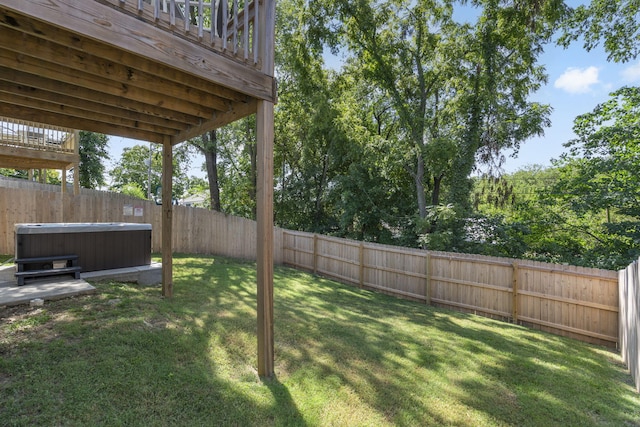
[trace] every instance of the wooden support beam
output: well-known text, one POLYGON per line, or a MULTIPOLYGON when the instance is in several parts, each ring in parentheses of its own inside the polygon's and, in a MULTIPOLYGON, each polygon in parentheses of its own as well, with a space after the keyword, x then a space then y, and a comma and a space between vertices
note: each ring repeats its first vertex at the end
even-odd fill
POLYGON ((163 160, 162 185, 162 295, 166 298, 173 298, 172 263, 172 166, 173 158, 172 147, 169 136, 163 142, 163 149, 162 156, 163 160))
MULTIPOLYGON (((182 122, 186 125, 199 123, 199 118, 173 111, 154 105, 140 103, 99 92, 95 90, 44 78, 41 76, 19 72, 6 67, 0 67, 0 91, 15 95, 27 96, 50 102, 56 101, 61 104, 86 109, 100 115, 110 115, 148 123, 161 126, 170 126, 170 122, 174 120, 182 122)), ((183 129, 183 125, 175 129, 183 129)))
POLYGON ((80 192, 79 173, 79 157, 80 135, 80 130, 74 130, 73 134, 73 138, 74 152, 78 157, 78 161, 74 162, 73 167, 73 182, 74 196, 78 196, 80 192))
POLYGON ((74 171, 74 196, 76 196, 80 194, 79 174, 79 164, 75 162, 74 171))
POLYGON ((192 138, 202 135, 207 132, 217 129, 232 122, 252 114, 256 112, 256 107, 257 103, 254 99, 247 102, 237 102, 232 104, 227 112, 217 112, 213 115, 212 119, 190 128, 172 137, 172 144, 177 144, 192 138))
POLYGON ((62 168, 61 171, 61 193, 63 197, 62 198, 64 201, 64 195, 65 197, 67 191, 66 174, 66 168, 62 168))
MULTIPOLYGON (((67 115, 55 113, 48 111, 40 110, 34 107, 22 106, 14 104, 4 103, 0 101, 0 116, 12 117, 12 118, 34 122, 54 125, 71 128, 78 124, 77 120, 72 118, 67 115)), ((120 133, 120 129, 108 123, 89 120, 84 120, 83 124, 95 132, 103 133, 111 135, 119 135, 150 142, 161 143, 157 134, 151 132, 134 130, 129 129, 126 134, 120 133)))
POLYGON ((273 253, 274 243, 273 220, 273 154, 274 132, 274 104, 267 101, 258 101, 257 110, 257 170, 258 174, 257 185, 257 277, 258 371, 260 377, 272 377, 274 373, 274 341, 273 318, 273 253))
POLYGON ((518 274, 519 276, 518 267, 518 263, 513 261, 512 266, 512 318, 513 323, 518 324, 518 274))

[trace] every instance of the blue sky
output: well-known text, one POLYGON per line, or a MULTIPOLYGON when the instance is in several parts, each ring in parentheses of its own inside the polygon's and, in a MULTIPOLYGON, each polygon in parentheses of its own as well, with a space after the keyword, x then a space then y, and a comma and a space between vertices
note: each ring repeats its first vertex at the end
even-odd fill
MULTIPOLYGON (((546 129, 544 136, 531 139, 522 144, 516 158, 507 153, 507 160, 503 167, 505 172, 510 173, 531 165, 551 166, 551 159, 557 159, 566 149, 563 144, 575 137, 572 129, 573 121, 578 115, 592 111, 596 105, 607 100, 609 93, 625 85, 640 85, 640 59, 624 64, 609 63, 605 52, 600 47, 587 53, 583 48, 580 42, 576 42, 567 49, 550 44, 545 48, 545 52, 540 59, 540 63, 545 65, 549 82, 532 96, 531 100, 551 105, 554 111, 551 116, 552 126, 546 129)), ((148 143, 117 137, 110 137, 109 144, 111 155, 111 163, 107 169, 112 169, 114 162, 121 158, 123 148, 148 143)), ((205 173, 200 170, 203 158, 193 160, 193 167, 189 174, 204 177, 205 173)), ((326 59, 328 66, 339 68, 336 58, 329 55, 326 59)))
POLYGON ((522 146, 517 158, 508 158, 505 167, 505 172, 512 172, 528 165, 538 164, 549 167, 552 158, 557 158, 567 150, 562 144, 575 137, 572 128, 575 117, 593 110, 596 105, 607 100, 611 92, 625 85, 640 85, 640 59, 624 64, 609 63, 605 52, 599 48, 587 53, 580 43, 574 43, 567 49, 551 45, 546 48, 540 62, 545 65, 549 78, 547 84, 531 97, 532 100, 551 105, 554 111, 551 116, 552 126, 546 129, 544 137, 529 140, 522 146))

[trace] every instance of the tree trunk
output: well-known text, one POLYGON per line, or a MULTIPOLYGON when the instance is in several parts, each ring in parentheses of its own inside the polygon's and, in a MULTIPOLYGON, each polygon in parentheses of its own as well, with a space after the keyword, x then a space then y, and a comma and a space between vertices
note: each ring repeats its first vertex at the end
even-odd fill
POLYGON ((250 156, 250 162, 251 166, 250 175, 250 180, 251 184, 249 190, 249 196, 253 203, 252 213, 254 220, 256 217, 256 211, 257 169, 257 146, 253 138, 252 134, 249 120, 245 120, 246 124, 246 149, 250 156))
POLYGON ((221 211, 220 198, 220 193, 217 166, 217 138, 216 129, 202 135, 204 150, 201 150, 205 158, 211 204, 210 210, 221 211))
POLYGON ((440 201, 440 194, 441 186, 443 178, 443 174, 439 176, 434 176, 433 179, 433 188, 431 200, 431 205, 435 206, 439 205, 440 201))
POLYGON ((426 216, 426 200, 425 189, 423 180, 425 172, 425 168, 424 159, 420 151, 417 157, 417 165, 416 172, 414 176, 415 184, 416 188, 417 200, 420 218, 424 219, 426 216))

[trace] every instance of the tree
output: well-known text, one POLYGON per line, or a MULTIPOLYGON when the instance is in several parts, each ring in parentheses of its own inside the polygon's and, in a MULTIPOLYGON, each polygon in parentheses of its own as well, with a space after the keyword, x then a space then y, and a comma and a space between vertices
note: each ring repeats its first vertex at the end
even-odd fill
POLYGON ((0 168, 0 175, 15 178, 23 179, 27 179, 28 177, 28 171, 26 170, 20 170, 5 168, 0 168))
POLYGON ((555 23, 564 15, 564 6, 561 1, 515 2, 482 0, 470 2, 482 10, 477 22, 464 37, 458 51, 464 55, 459 67, 467 71, 455 88, 460 97, 454 107, 458 115, 463 115, 457 120, 459 132, 458 137, 458 153, 452 164, 450 203, 460 206, 463 212, 468 210, 471 187, 469 176, 477 164, 488 165, 491 173, 494 165, 499 169, 503 160, 502 150, 510 148, 517 151, 522 143, 532 136, 541 135, 550 124, 551 107, 527 100, 529 95, 535 92, 547 78, 543 67, 537 63, 538 56, 542 53, 544 44, 550 39, 555 23))
POLYGON ((79 152, 80 157, 79 168, 80 185, 85 188, 95 189, 105 185, 105 173, 106 169, 102 161, 109 158, 108 147, 108 139, 106 135, 102 134, 84 131, 80 131, 79 152))
POLYGON ((195 147, 205 158, 205 167, 207 174, 210 205, 210 210, 221 211, 220 192, 220 186, 218 176, 218 149, 217 132, 215 129, 204 134, 200 137, 189 140, 189 143, 195 147))
MULTIPOLYGON (((162 184, 162 152, 153 148, 153 146, 136 145, 124 149, 121 159, 117 162, 110 174, 112 179, 111 190, 121 192, 125 185, 133 183, 147 195, 155 196, 162 184)), ((186 143, 174 148, 173 163, 173 199, 178 200, 182 198, 188 186, 188 178, 185 172, 188 168, 189 162, 189 148, 186 143)))
POLYGON ((321 52, 322 48, 313 32, 316 28, 308 23, 315 16, 310 10, 318 4, 293 0, 288 2, 280 2, 280 19, 278 23, 278 39, 276 55, 279 80, 279 103, 276 110, 276 132, 274 161, 276 165, 276 191, 274 195, 274 209, 278 225, 295 229, 327 233, 335 233, 338 229, 338 214, 334 206, 336 179, 344 171, 349 143, 340 130, 335 127, 334 122, 338 114, 334 104, 340 97, 336 74, 324 68, 321 52))
MULTIPOLYGON (((428 214, 428 206, 441 204, 444 182, 448 180, 450 191, 446 200, 467 207, 469 194, 468 176, 478 161, 490 162, 506 147, 517 149, 520 143, 533 135, 540 134, 548 121, 549 107, 527 102, 527 98, 546 78, 541 67, 535 64, 542 45, 550 36, 552 26, 561 10, 561 1, 540 2, 540 9, 534 12, 517 2, 477 1, 471 4, 482 9, 477 25, 459 24, 453 18, 453 3, 449 1, 389 1, 377 2, 334 0, 328 3, 319 23, 332 29, 333 38, 351 53, 364 78, 377 87, 389 99, 400 126, 398 143, 402 144, 413 182, 418 216, 424 220, 428 214)), ((434 226, 434 222, 427 222, 427 231, 434 226)))
POLYGON ((589 249, 593 254, 591 258, 599 257, 601 264, 610 269, 626 265, 640 254, 640 177, 637 172, 640 166, 640 87, 624 87, 612 93, 609 100, 596 106, 593 111, 577 117, 574 122, 574 131, 578 137, 565 144, 570 151, 563 155, 558 163, 561 175, 555 190, 555 201, 562 203, 579 217, 588 219, 583 229, 583 233, 589 233, 594 241, 589 249))
POLYGON ((557 42, 566 48, 572 42, 582 39, 584 47, 588 52, 602 43, 605 50, 608 54, 608 60, 616 62, 626 62, 637 58, 640 51, 640 0, 592 0, 589 5, 581 5, 571 11, 563 25, 563 33, 557 42))

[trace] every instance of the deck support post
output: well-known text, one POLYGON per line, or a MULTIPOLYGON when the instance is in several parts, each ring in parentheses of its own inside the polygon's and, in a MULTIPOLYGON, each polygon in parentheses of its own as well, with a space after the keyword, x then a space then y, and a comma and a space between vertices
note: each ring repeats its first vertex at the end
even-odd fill
POLYGON ((73 135, 73 139, 74 153, 78 156, 78 160, 73 164, 73 188, 74 196, 80 195, 80 185, 79 181, 80 177, 79 172, 79 155, 80 135, 80 131, 74 129, 73 135))
POLYGON ((273 220, 273 153, 274 131, 274 104, 267 101, 259 101, 257 107, 257 170, 258 176, 257 185, 257 295, 258 373, 260 377, 272 377, 274 373, 274 340, 273 317, 273 253, 274 243, 273 220))
POLYGON ((162 174, 162 296, 166 298, 173 298, 172 263, 172 172, 173 156, 170 138, 166 136, 163 141, 162 164, 163 169, 162 174))

